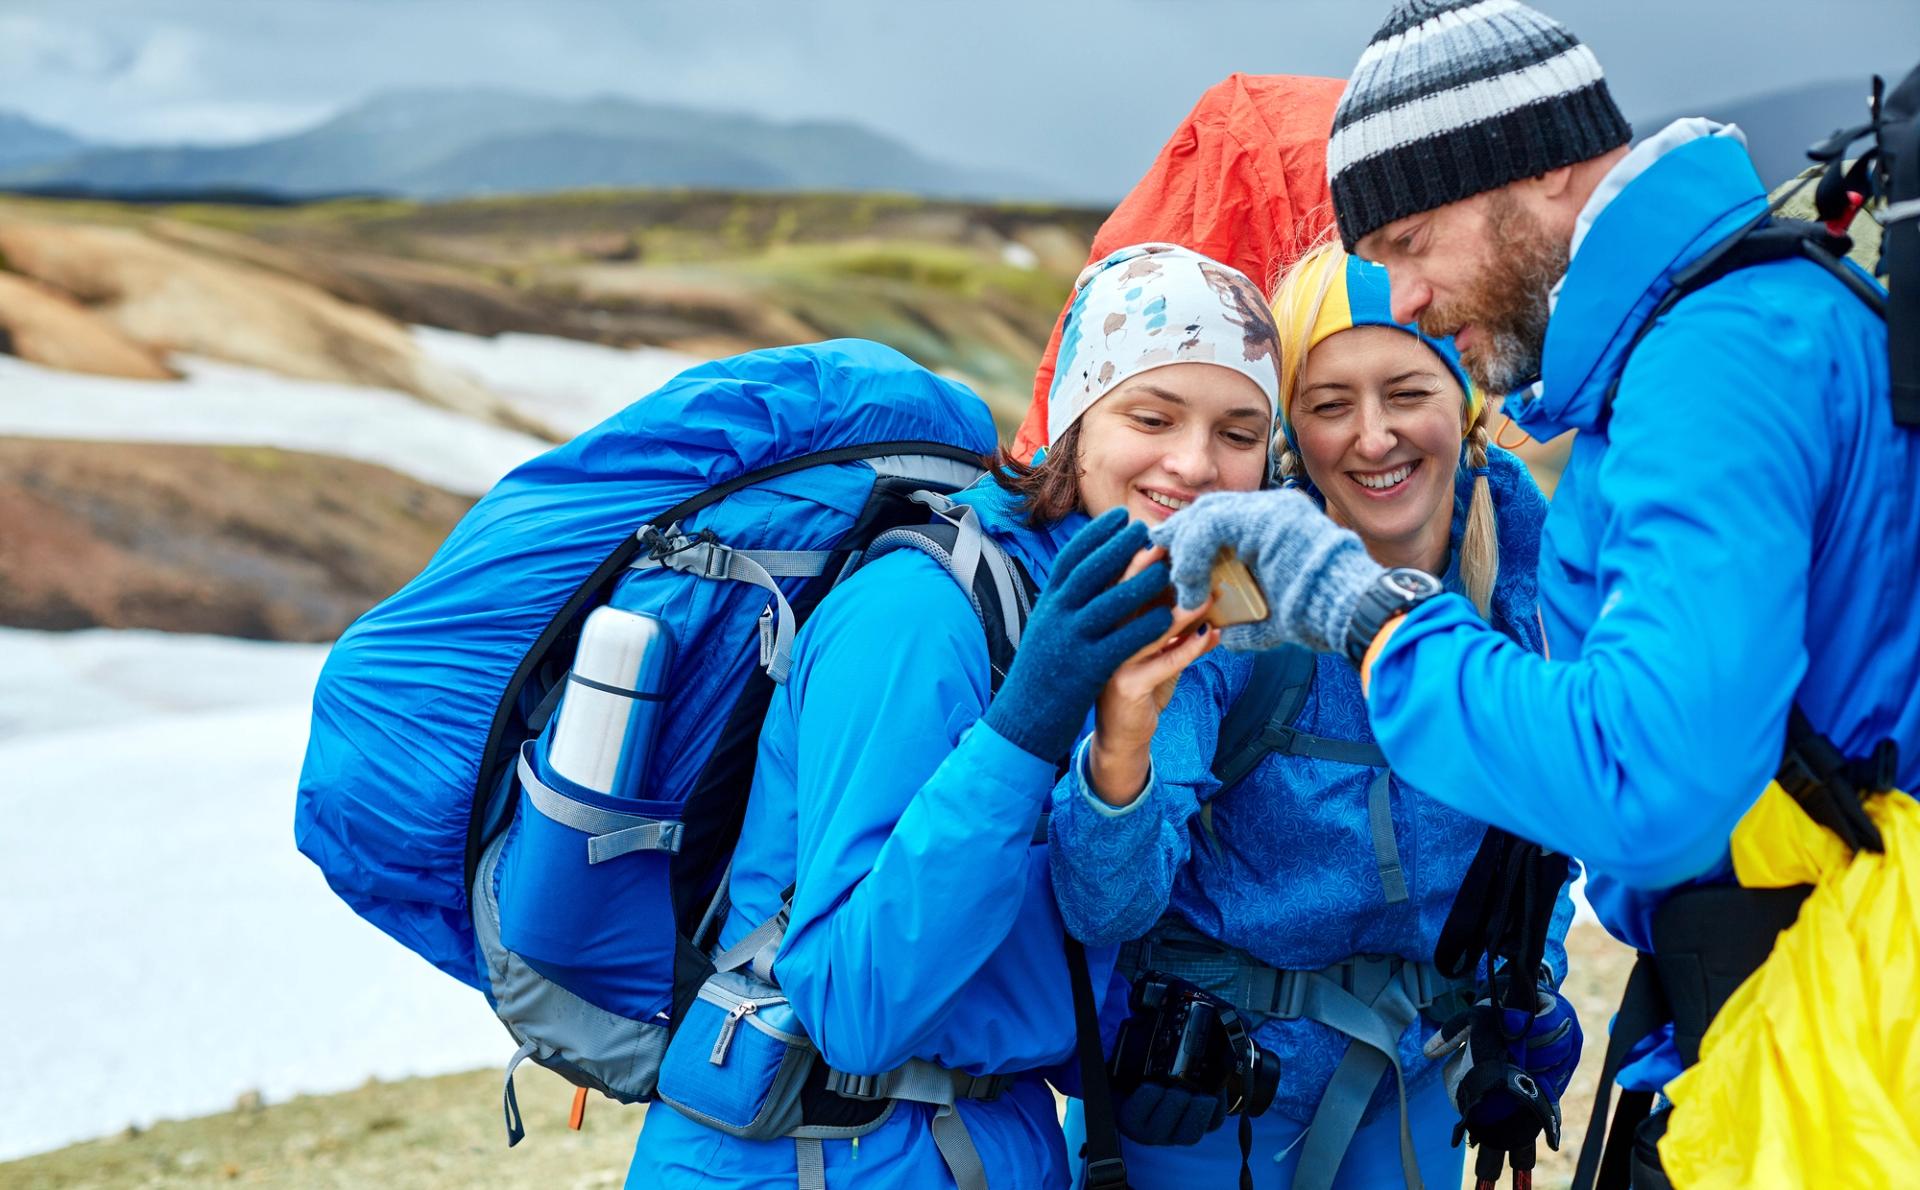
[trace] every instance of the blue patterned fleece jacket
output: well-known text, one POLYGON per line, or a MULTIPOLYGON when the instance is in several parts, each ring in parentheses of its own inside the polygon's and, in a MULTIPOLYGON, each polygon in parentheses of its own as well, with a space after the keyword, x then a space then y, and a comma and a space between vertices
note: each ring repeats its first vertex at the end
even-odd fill
MULTIPOLYGON (((1280 969, 1319 969, 1358 953, 1431 961, 1441 927, 1485 825, 1393 779, 1391 820, 1408 882, 1409 900, 1389 906, 1375 865, 1366 795, 1378 770, 1308 757, 1270 754, 1241 782, 1223 791, 1211 773, 1221 723, 1252 672, 1252 655, 1215 650, 1184 674, 1153 738, 1151 787, 1127 812, 1114 814, 1086 788, 1078 766, 1055 788, 1051 832, 1053 881, 1068 930, 1091 944, 1114 944, 1142 936, 1168 911, 1200 931, 1280 969), (1204 805, 1213 839, 1196 844, 1204 805)), ((1501 564, 1493 600, 1493 625, 1530 651, 1540 649, 1534 577, 1545 502, 1523 464, 1507 451, 1489 449, 1501 564)), ((1311 1020, 1268 1020, 1257 1029, 1257 1042, 1280 1057, 1282 1080, 1273 1111, 1308 1123, 1348 1043, 1347 1037, 1311 1020)), ((1317 735, 1356 741, 1373 741, 1357 674, 1344 658, 1322 654, 1312 689, 1294 725, 1317 735)), ((1419 1052, 1433 1026, 1417 1020, 1401 1038, 1400 1051, 1410 1090, 1437 1075, 1439 1067, 1419 1052)), ((1563 890, 1548 955, 1556 982, 1565 972, 1564 938, 1573 906, 1563 890)), ((1464 472, 1456 496, 1453 536, 1456 558, 1469 489, 1464 472)), ((1367 1118, 1394 1100, 1390 1076, 1377 1089, 1367 1118)), ((1509 718, 1509 708, 1488 706, 1484 716, 1496 722, 1509 718)), ((1456 565, 1445 578, 1450 589, 1461 589, 1456 565)))

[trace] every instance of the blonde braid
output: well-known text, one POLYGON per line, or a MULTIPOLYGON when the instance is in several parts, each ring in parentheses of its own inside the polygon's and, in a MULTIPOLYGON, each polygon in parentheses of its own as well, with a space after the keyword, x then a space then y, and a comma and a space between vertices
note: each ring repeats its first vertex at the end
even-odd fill
POLYGON ((1493 593, 1499 571, 1499 545, 1489 481, 1487 474, 1490 434, 1487 427, 1488 410, 1484 407, 1467 434, 1466 462, 1473 474, 1470 502, 1462 539, 1460 572, 1467 594, 1483 618, 1490 620, 1493 593))
POLYGON ((1277 444, 1280 452, 1275 463, 1275 477, 1279 482, 1295 481, 1301 486, 1305 486, 1308 482, 1304 467, 1297 452, 1286 444, 1284 437, 1279 437, 1277 444))

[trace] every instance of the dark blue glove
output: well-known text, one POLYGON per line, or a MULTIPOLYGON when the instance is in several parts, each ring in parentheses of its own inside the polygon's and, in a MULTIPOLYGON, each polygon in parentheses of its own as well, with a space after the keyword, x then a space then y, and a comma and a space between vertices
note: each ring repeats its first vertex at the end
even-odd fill
POLYGON ((1168 608, 1147 606, 1169 589, 1169 568, 1163 560, 1115 587, 1134 554, 1149 544, 1145 523, 1129 524, 1125 509, 1114 509, 1082 528, 1062 549, 1052 567, 1046 587, 1023 631, 1018 651, 1000 690, 982 718, 994 731, 1030 754, 1053 764, 1063 759, 1077 738, 1102 688, 1119 665, 1171 629, 1173 615, 1168 608))
POLYGON ((1508 1049, 1512 1061, 1534 1079, 1553 1100, 1559 1101, 1570 1083, 1582 1053, 1583 1033, 1574 1006, 1558 991, 1541 986, 1539 1007, 1531 1017, 1522 1011, 1503 1008, 1505 1031, 1510 1038, 1508 1049))
POLYGON ((1138 1143, 1148 1145, 1193 1145, 1206 1134, 1220 1127, 1227 1115, 1224 1096, 1197 1094, 1181 1088, 1143 1082, 1118 1105, 1115 1122, 1121 1134, 1138 1143))

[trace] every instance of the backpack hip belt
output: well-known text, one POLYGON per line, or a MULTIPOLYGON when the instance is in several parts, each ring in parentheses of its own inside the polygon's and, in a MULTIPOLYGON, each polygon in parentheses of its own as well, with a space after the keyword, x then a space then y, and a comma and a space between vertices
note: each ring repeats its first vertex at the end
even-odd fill
MULTIPOLYGON (((1670 1021, 1684 1067, 1698 1062, 1700 1043, 1713 1020, 1738 988, 1768 960, 1780 932, 1793 925, 1813 885, 1769 888, 1717 885, 1680 889, 1665 898, 1652 921, 1653 952, 1638 955, 1613 1025, 1574 1184, 1575 1190, 1624 1190, 1661 1175, 1647 1155, 1658 1151, 1635 1137, 1665 1125, 1652 1115, 1653 1091, 1623 1091, 1609 1125, 1609 1105, 1614 1082, 1634 1046, 1670 1021)), ((1889 789, 1897 758, 1887 742, 1867 761, 1849 761, 1794 707, 1789 716, 1786 748, 1776 779, 1812 819, 1833 832, 1855 850, 1881 851, 1881 836, 1861 807, 1861 798, 1889 789)))
POLYGON ((1236 1009, 1260 1018, 1312 1020, 1349 1038, 1348 1049, 1330 1080, 1306 1133, 1294 1182, 1296 1190, 1323 1190, 1331 1186, 1380 1079, 1392 1071, 1399 1095, 1400 1147, 1406 1186, 1422 1186, 1412 1142, 1404 1071, 1399 1056, 1399 1041, 1406 1028, 1422 1015, 1438 1024, 1463 1006, 1462 995, 1472 986, 1445 978, 1434 965, 1393 956, 1356 955, 1316 971, 1270 967, 1240 950, 1202 935, 1181 923, 1164 922, 1147 936, 1122 947, 1118 968, 1131 979, 1149 970, 1186 980, 1229 1001, 1236 1009))
MULTIPOLYGON (((959 1190, 988 1190, 984 1165, 956 1105, 960 1100, 989 1101, 997 1099, 1014 1081, 1015 1075, 974 1075, 916 1058, 881 1074, 855 1074, 831 1068, 818 1048, 806 1042, 810 1060, 821 1068, 795 1086, 801 1123, 783 1134, 795 1141, 798 1190, 825 1190, 823 1139, 850 1139, 874 1130, 890 1119, 892 1102, 914 1102, 936 1108, 929 1125, 936 1146, 959 1190), (841 1120, 826 1097, 886 1106, 865 1119, 841 1120)), ((776 914, 713 957, 716 978, 737 971, 748 972, 770 991, 778 989, 771 970, 789 925, 792 893, 790 888, 776 914)), ((715 909, 726 903, 725 887, 716 897, 715 909)), ((706 1045, 705 1037, 688 1037, 690 1044, 706 1045)), ((725 1052, 725 1041, 718 1043, 714 1053, 725 1052)))

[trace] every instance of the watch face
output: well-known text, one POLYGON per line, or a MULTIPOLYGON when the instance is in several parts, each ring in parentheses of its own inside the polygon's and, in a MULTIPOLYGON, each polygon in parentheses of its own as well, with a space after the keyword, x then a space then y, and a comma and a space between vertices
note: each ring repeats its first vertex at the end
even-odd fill
POLYGON ((1389 569, 1382 577, 1382 582, 1410 600, 1419 599, 1440 593, 1441 585, 1437 579, 1423 571, 1405 567, 1389 569))

